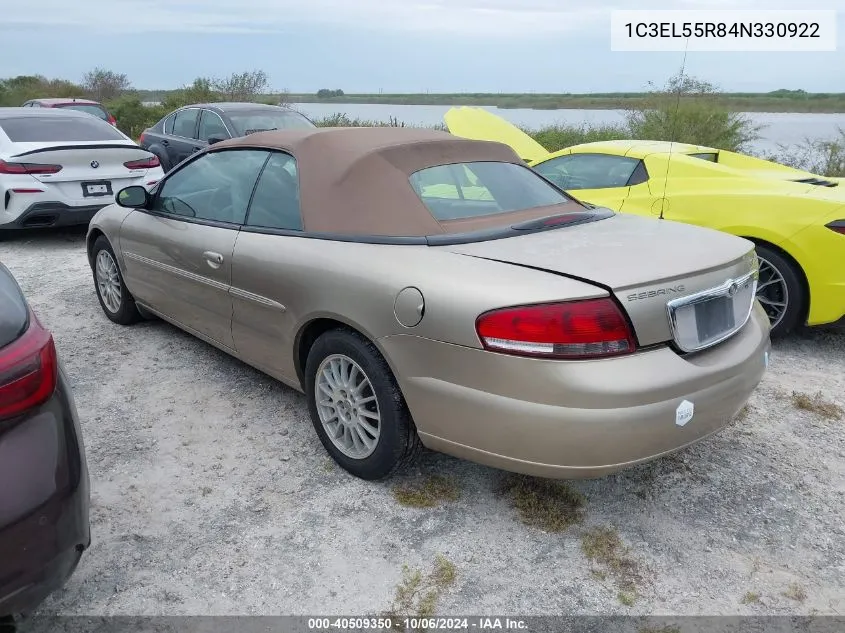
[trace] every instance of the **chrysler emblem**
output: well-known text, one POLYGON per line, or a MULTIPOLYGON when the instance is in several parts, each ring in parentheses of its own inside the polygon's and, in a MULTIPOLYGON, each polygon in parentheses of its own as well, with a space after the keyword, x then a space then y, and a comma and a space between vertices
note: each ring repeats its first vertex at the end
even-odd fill
POLYGON ((739 288, 739 285, 735 282, 733 283, 732 283, 728 289, 728 295, 732 297, 736 294, 739 288))
POLYGON ((90 166, 95 169, 99 167, 99 162, 95 160, 90 163, 90 166))

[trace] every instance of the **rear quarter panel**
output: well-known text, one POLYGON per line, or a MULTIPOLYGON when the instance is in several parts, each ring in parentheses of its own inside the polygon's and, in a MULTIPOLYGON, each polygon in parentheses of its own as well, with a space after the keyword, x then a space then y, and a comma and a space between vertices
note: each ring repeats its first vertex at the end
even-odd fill
POLYGON ((241 232, 235 248, 232 279, 233 305, 233 333, 238 351, 246 360, 289 383, 297 383, 294 359, 299 333, 315 319, 330 318, 353 327, 379 346, 379 340, 390 335, 405 334, 471 348, 482 348, 475 329, 476 317, 489 310, 514 305, 606 296, 605 290, 557 275, 448 252, 424 246, 375 245, 241 232), (418 325, 406 328, 396 319, 396 301, 400 291, 409 287, 418 289, 424 299, 424 314, 418 325))

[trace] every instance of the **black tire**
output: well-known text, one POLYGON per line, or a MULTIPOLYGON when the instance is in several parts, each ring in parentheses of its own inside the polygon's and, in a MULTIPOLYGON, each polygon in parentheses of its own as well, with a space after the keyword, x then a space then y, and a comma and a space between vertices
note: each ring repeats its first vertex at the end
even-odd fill
POLYGON ((422 446, 405 400, 387 363, 373 344, 357 333, 346 329, 335 329, 322 334, 314 343, 309 351, 305 369, 305 388, 311 419, 318 436, 326 450, 339 465, 353 475, 366 480, 382 479, 411 464, 421 452, 422 446), (369 381, 376 399, 380 416, 379 435, 376 446, 371 454, 362 458, 355 458, 345 455, 330 439, 320 419, 315 395, 318 368, 325 359, 335 354, 342 354, 357 363, 369 381))
MULTIPOLYGON (((760 285, 765 284, 767 280, 765 276, 765 263, 770 264, 782 278, 786 287, 786 308, 779 320, 772 325, 771 338, 782 338, 803 324, 806 317, 806 310, 808 298, 800 269, 790 260, 777 251, 767 246, 758 245, 756 249, 759 258, 766 261, 761 263, 761 272, 760 285)), ((774 294, 768 298, 782 301, 784 297, 771 286, 758 290, 758 298, 766 291, 771 290, 774 294)), ((769 313, 770 307, 766 303, 761 301, 769 313)), ((774 317, 770 313, 770 321, 774 317)))
POLYGON ((117 263, 117 259, 111 246, 105 236, 101 235, 95 240, 92 252, 92 269, 96 293, 103 312, 113 322, 123 325, 131 325, 143 319, 135 304, 134 297, 129 293, 117 263), (107 252, 115 265, 120 294, 118 308, 115 312, 108 308, 101 294, 100 285, 97 278, 97 259, 102 251, 107 252))

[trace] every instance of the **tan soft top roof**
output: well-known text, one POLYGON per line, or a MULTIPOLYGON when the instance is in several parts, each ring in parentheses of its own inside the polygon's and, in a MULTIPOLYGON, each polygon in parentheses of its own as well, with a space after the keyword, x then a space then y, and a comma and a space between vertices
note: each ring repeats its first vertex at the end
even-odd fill
POLYGON ((364 128, 322 128, 258 132, 218 143, 210 147, 210 152, 225 148, 262 148, 283 150, 295 156, 300 183, 300 198, 304 230, 349 235, 412 236, 416 237, 497 227, 505 223, 550 215, 549 207, 491 216, 444 222, 437 221, 420 199, 409 182, 410 175, 426 167, 463 162, 492 161, 526 165, 511 148, 501 143, 462 139, 445 132, 428 129, 388 127, 364 128))

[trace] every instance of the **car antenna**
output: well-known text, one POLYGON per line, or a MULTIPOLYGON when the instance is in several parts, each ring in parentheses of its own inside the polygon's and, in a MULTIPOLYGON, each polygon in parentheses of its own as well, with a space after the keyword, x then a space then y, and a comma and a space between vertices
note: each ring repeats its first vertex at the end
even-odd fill
POLYGON ((672 126, 670 141, 669 156, 667 160, 667 165, 664 180, 664 192, 661 201, 661 206, 659 219, 664 219, 664 210, 668 185, 668 177, 673 151, 673 145, 674 145, 682 91, 684 87, 685 67, 687 57, 689 41, 689 36, 686 41, 682 65, 678 79, 677 96, 675 117, 672 126))

